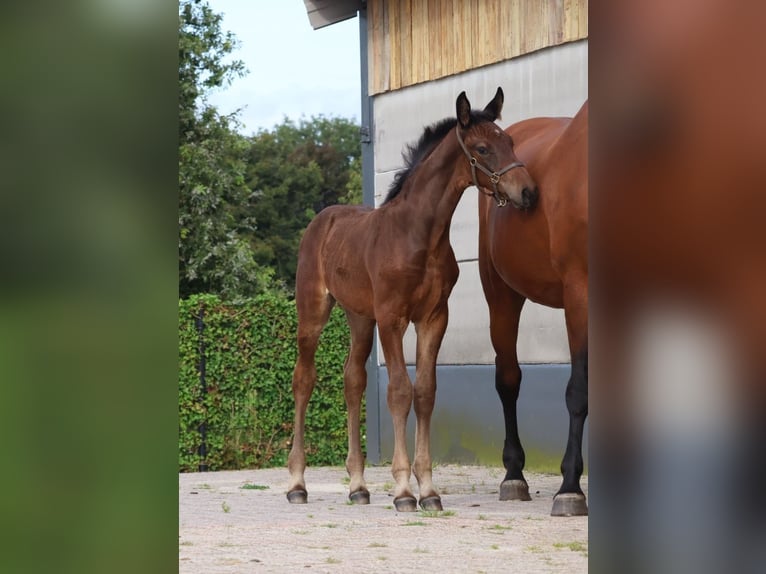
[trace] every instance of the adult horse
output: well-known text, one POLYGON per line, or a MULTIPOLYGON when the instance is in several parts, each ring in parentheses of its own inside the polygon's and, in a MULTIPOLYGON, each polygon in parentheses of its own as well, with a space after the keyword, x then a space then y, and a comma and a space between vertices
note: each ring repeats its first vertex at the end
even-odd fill
POLYGON ((296 279, 296 302, 298 314, 298 355, 292 382, 295 405, 294 439, 288 462, 290 479, 287 496, 290 503, 306 503, 304 429, 307 404, 316 381, 315 356, 319 336, 336 301, 345 311, 351 334, 351 344, 344 371, 344 385, 348 414, 348 453, 346 465, 350 477, 349 498, 355 504, 369 504, 369 493, 364 480, 364 460, 360 440, 360 407, 366 384, 365 362, 371 350, 376 322, 389 376, 387 400, 393 422, 395 443, 391 470, 395 480, 394 501, 397 511, 416 511, 417 503, 410 488, 410 474, 413 470, 419 486, 420 506, 427 510, 442 510, 441 498, 433 484, 430 450, 430 421, 435 399, 435 362, 448 322, 447 300, 458 277, 458 267, 449 240, 450 220, 461 196, 477 177, 479 186, 493 192, 499 202, 509 201, 518 208, 530 208, 536 200, 536 185, 514 154, 512 139, 495 124, 504 103, 501 88, 482 111, 472 111, 464 91, 456 99, 456 118, 448 118, 426 129, 417 144, 408 148, 405 168, 397 174, 385 202, 378 210, 360 206, 332 206, 319 213, 307 228, 301 242, 296 279), (415 324, 417 335, 417 365, 414 389, 407 372, 401 340, 410 321, 415 324), (405 440, 406 421, 413 402, 416 418, 415 456, 411 468, 405 440))
POLYGON ((563 483, 553 502, 552 516, 587 515, 587 504, 579 483, 583 470, 582 447, 583 428, 588 409, 587 356, 588 344, 587 189, 587 148, 588 106, 586 102, 574 118, 534 118, 511 125, 506 131, 514 140, 516 153, 538 185, 540 197, 537 209, 530 211, 499 209, 486 197, 479 197, 479 266, 482 285, 489 308, 491 340, 496 354, 495 385, 503 407, 506 434, 502 459, 507 472, 500 488, 500 500, 530 500, 528 486, 523 474, 525 455, 518 434, 516 405, 522 377, 516 349, 520 315, 526 299, 548 306, 564 309, 571 357, 571 374, 566 391, 566 403, 570 419, 567 447, 561 466, 563 483))

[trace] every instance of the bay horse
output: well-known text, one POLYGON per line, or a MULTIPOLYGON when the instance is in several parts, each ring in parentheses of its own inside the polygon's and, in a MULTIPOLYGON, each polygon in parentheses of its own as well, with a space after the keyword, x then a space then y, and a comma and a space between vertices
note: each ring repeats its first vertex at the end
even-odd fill
POLYGON ((441 499, 433 483, 430 449, 430 422, 435 400, 437 355, 448 323, 448 298, 460 272, 448 237, 452 215, 465 189, 477 181, 481 190, 522 210, 533 207, 537 194, 535 183, 515 156, 512 139, 493 122, 500 117, 504 96, 500 87, 484 110, 472 110, 464 91, 456 99, 456 115, 426 128, 418 142, 405 153, 406 167, 397 174, 385 201, 379 208, 339 205, 323 209, 306 228, 299 250, 295 297, 298 315, 298 354, 292 382, 295 405, 294 436, 288 462, 290 477, 287 495, 289 503, 306 503, 304 429, 306 408, 316 381, 315 354, 321 332, 335 302, 345 311, 352 339, 344 370, 344 391, 348 412, 348 453, 345 465, 350 476, 349 497, 354 504, 369 504, 370 496, 363 477, 364 461, 360 440, 360 408, 366 382, 365 362, 370 353, 376 323, 389 377, 387 401, 393 422, 395 444, 391 470, 395 480, 394 503, 397 511, 416 511, 418 504, 409 485, 412 470, 419 486, 419 505, 425 510, 442 510, 441 499), (414 390, 406 369, 401 340, 410 322, 414 322, 417 334, 416 373, 414 390), (405 440, 406 421, 413 402, 416 419, 415 454, 411 468, 405 440))
POLYGON ((588 164, 587 155, 588 105, 587 100, 574 118, 532 118, 512 125, 505 130, 514 140, 516 153, 540 188, 538 207, 532 211, 499 209, 486 195, 479 198, 479 266, 482 285, 489 309, 491 339, 496 355, 495 387, 502 403, 505 425, 505 439, 502 456, 506 474, 500 486, 500 500, 530 500, 528 485, 523 475, 525 456, 518 434, 516 406, 522 377, 516 351, 520 314, 527 298, 546 306, 564 309, 571 357, 571 373, 566 390, 566 404, 570 419, 568 440, 561 466, 564 481, 553 502, 552 516, 586 515, 588 511, 580 480, 583 471, 582 442, 584 425, 588 410, 588 270, 587 260, 588 206, 588 164))

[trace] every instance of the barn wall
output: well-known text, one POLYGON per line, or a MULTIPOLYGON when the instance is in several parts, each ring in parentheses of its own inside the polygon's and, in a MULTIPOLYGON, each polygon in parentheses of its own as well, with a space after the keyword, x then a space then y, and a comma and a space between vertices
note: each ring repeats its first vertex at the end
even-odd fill
MULTIPOLYGON (((498 86, 503 88, 505 95, 503 118, 499 123, 503 128, 522 119, 537 116, 573 116, 587 98, 587 40, 534 52, 512 60, 375 96, 373 100, 374 120, 374 189, 376 206, 381 203, 396 172, 402 165, 401 152, 405 143, 416 141, 426 126, 454 114, 456 96, 465 89, 474 107, 483 107, 493 96, 498 86)), ((478 191, 472 187, 466 190, 453 219, 450 238, 460 266, 460 277, 449 301, 450 321, 439 356, 440 365, 494 364, 494 353, 490 344, 488 311, 478 273, 478 191)), ((569 358, 563 312, 527 302, 523 311, 518 348, 520 362, 527 363, 567 363, 569 358)), ((415 337, 412 325, 405 336, 405 357, 411 365, 415 360, 415 337)), ((378 351, 379 362, 384 363, 383 352, 378 351)))
POLYGON ((373 95, 414 85, 503 61, 544 48, 586 38, 588 34, 588 0, 367 0, 368 27, 369 93, 373 95))

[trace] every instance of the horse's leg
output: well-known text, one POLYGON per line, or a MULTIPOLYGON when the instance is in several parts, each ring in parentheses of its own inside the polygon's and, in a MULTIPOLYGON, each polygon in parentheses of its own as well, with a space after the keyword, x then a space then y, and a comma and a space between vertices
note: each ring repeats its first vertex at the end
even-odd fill
POLYGON ((365 365, 366 360, 372 349, 375 322, 365 317, 346 311, 347 318, 351 334, 351 345, 344 369, 344 391, 348 414, 348 455, 346 461, 346 467, 350 477, 349 498, 354 504, 369 504, 370 496, 364 480, 364 457, 361 447, 360 427, 361 405, 362 397, 367 385, 367 375, 365 365))
POLYGON ((307 493, 304 476, 306 466, 304 441, 306 409, 316 381, 315 354, 320 334, 328 319, 335 300, 328 294, 316 293, 316 295, 296 292, 298 312, 298 355, 293 375, 292 386, 295 403, 295 412, 293 441, 288 460, 288 467, 290 475, 287 497, 290 503, 303 504, 307 503, 307 493))
POLYGON ((378 324, 380 342, 384 353, 389 379, 387 394, 387 401, 393 424, 394 434, 394 449, 392 463, 392 475, 396 483, 394 494, 394 504, 397 511, 417 511, 417 502, 410 488, 410 476, 411 470, 406 443, 406 422, 413 400, 413 388, 406 369, 403 350, 402 339, 407 325, 406 321, 400 319, 378 324))
POLYGON ((558 516, 587 515, 588 511, 585 497, 580 486, 580 480, 583 470, 582 443, 585 420, 588 412, 588 335, 587 276, 583 274, 567 276, 564 282, 564 298, 565 314, 571 357, 571 375, 566 388, 566 404, 570 419, 567 446, 561 465, 563 480, 561 488, 555 496, 551 515, 558 516))
POLYGON ((416 416, 415 450, 413 470, 419 486, 420 504, 424 510, 442 510, 441 499, 432 482, 432 464, 430 450, 430 424, 435 401, 436 387, 436 359, 448 324, 448 308, 446 303, 426 320, 416 325, 417 337, 416 380, 414 390, 414 408, 416 416))
POLYGON ((521 312, 526 298, 509 288, 494 290, 489 306, 490 312, 490 332, 492 344, 496 354, 495 387, 502 405, 505 427, 505 437, 502 456, 506 474, 500 486, 500 500, 518 500, 527 501, 531 500, 528 485, 523 475, 523 470, 525 463, 525 454, 519 437, 517 415, 517 401, 520 389, 522 375, 517 356, 517 339, 521 312))

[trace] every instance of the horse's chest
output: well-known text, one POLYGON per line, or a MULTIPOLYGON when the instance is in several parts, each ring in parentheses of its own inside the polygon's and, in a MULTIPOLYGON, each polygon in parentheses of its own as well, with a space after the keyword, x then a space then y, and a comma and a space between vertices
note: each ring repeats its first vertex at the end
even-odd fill
POLYGON ((425 267, 421 280, 415 287, 413 291, 413 299, 416 307, 429 309, 440 305, 446 302, 458 278, 458 267, 454 257, 431 260, 425 267))

